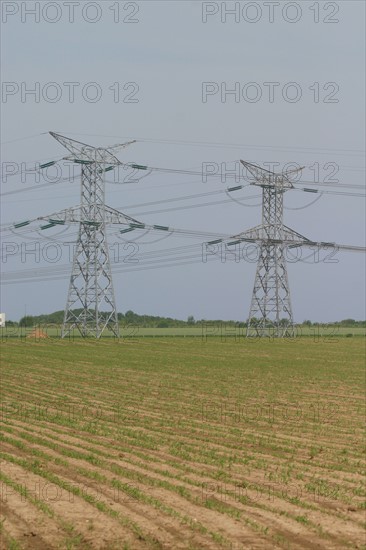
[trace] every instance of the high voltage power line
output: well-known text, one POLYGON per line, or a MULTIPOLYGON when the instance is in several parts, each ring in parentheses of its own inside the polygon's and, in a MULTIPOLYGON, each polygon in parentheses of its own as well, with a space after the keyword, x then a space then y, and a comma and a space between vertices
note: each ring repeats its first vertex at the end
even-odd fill
MULTIPOLYGON (((171 144, 197 146, 209 146, 223 148, 247 148, 259 150, 263 149, 266 150, 302 151, 319 153, 319 151, 345 153, 352 153, 360 155, 364 155, 364 149, 335 148, 315 147, 281 146, 272 144, 270 145, 260 145, 217 142, 198 141, 188 140, 179 140, 170 138, 164 139, 130 136, 110 135, 100 134, 80 133, 66 132, 70 135, 104 138, 123 139, 151 143, 171 144)), ((1 145, 22 141, 49 134, 49 131, 5 141, 1 141, 0 144, 1 145)))
MULTIPOLYGON (((130 209, 163 205, 174 202, 200 199, 214 195, 225 194, 230 198, 223 200, 142 212, 136 215, 201 207, 233 201, 232 194, 253 185, 262 188, 262 194, 234 199, 238 202, 262 197, 262 224, 235 236, 221 235, 213 233, 177 229, 156 225, 150 226, 107 206, 104 199, 106 178, 105 174, 117 167, 132 168, 138 171, 152 173, 202 176, 202 172, 192 170, 152 167, 119 161, 115 155, 116 151, 130 143, 104 148, 97 148, 52 132, 52 136, 69 150, 69 156, 62 159, 81 166, 82 201, 80 205, 46 216, 0 227, 2 231, 18 232, 19 237, 57 227, 63 231, 76 225, 78 229, 77 238, 62 335, 66 336, 75 326, 83 336, 93 335, 98 339, 105 329, 109 327, 118 337, 119 329, 113 287, 111 267, 107 242, 107 226, 120 226, 119 238, 133 231, 143 237, 148 233, 156 232, 193 238, 205 238, 211 254, 206 258, 209 262, 219 255, 217 247, 223 245, 227 248, 243 243, 259 245, 259 255, 248 325, 248 336, 293 336, 293 318, 284 249, 314 248, 319 249, 326 247, 334 250, 365 251, 362 247, 312 241, 283 225, 283 196, 286 191, 293 190, 322 195, 327 194, 350 196, 365 196, 361 193, 352 193, 334 190, 328 187, 362 189, 360 185, 319 182, 291 181, 296 170, 277 174, 248 162, 240 161, 251 176, 240 176, 239 180, 250 181, 244 185, 237 185, 218 190, 135 204, 123 208, 130 209), (75 315, 75 309, 81 305, 81 314, 75 315), (307 188, 299 188, 300 183, 312 186, 307 188), (38 222, 44 224, 36 228, 31 225, 38 222)), ((201 244, 150 252, 140 255, 141 265, 116 266, 115 272, 127 272, 190 264, 202 261, 202 242, 201 244)), ((56 280, 65 276, 69 266, 63 265, 6 273, 7 282, 56 280)), ((41 184, 27 189, 37 189, 66 182, 69 178, 62 178, 60 182, 41 184)), ((40 169, 45 169, 60 162, 60 158, 40 165, 40 169)), ((25 191, 21 189, 2 193, 6 195, 25 191)), ((43 239, 47 241, 56 241, 52 235, 43 239)), ((166 142, 163 140, 139 140, 149 142, 166 142)), ((222 174, 211 174, 210 177, 222 178, 222 174)), ((214 147, 223 147, 225 144, 209 144, 214 147)), ((225 176, 238 179, 237 175, 228 174, 225 176)), ((198 145, 197 141, 184 144, 198 145)))

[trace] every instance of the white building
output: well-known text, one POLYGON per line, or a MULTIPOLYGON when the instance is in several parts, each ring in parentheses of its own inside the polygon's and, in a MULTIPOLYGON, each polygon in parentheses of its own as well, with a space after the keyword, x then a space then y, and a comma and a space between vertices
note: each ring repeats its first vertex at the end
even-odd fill
POLYGON ((4 328, 5 326, 5 313, 0 313, 0 328, 4 328))

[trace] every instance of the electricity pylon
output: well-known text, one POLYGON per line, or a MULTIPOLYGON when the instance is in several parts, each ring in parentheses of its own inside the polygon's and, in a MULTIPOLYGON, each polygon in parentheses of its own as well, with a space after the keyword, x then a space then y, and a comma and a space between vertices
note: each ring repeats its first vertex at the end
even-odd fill
POLYGON ((245 232, 241 236, 260 241, 258 259, 253 292, 251 302, 247 328, 247 337, 293 337, 295 329, 294 325, 285 253, 285 239, 305 240, 302 236, 283 225, 283 198, 286 191, 293 188, 289 175, 302 169, 280 174, 276 174, 247 162, 241 161, 254 178, 253 184, 262 187, 262 225, 245 232))
MULTIPOLYGON (((252 177, 251 184, 262 187, 262 221, 260 225, 230 237, 227 246, 235 245, 245 242, 258 244, 259 252, 254 287, 251 302, 247 328, 247 337, 295 337, 295 328, 293 317, 289 284, 288 280, 285 250, 290 249, 309 248, 313 250, 330 249, 333 255, 339 251, 366 252, 366 247, 314 241, 307 238, 283 224, 283 198, 286 191, 295 188, 291 181, 291 175, 300 172, 302 168, 277 174, 250 163, 241 160, 242 165, 249 171, 252 177)), ((313 190, 303 189, 303 191, 315 192, 313 190)), ((211 243, 223 242, 223 239, 211 243)))
POLYGON ((81 165, 81 205, 52 215, 52 220, 56 220, 79 222, 78 237, 75 250, 61 336, 63 338, 76 328, 83 337, 92 336, 99 339, 105 329, 109 329, 116 337, 120 336, 107 239, 106 227, 107 223, 127 223, 134 220, 110 208, 105 205, 105 172, 122 163, 111 153, 128 146, 131 142, 107 148, 96 148, 60 135, 50 131, 51 136, 63 145, 71 154, 64 159, 81 165))

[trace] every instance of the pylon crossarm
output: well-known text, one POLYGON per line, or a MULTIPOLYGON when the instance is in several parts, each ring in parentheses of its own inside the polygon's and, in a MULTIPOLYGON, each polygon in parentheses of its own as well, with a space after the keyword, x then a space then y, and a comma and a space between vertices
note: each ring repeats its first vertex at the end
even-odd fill
POLYGON ((93 207, 92 216, 88 216, 88 212, 85 212, 85 205, 80 205, 62 210, 58 212, 45 216, 39 217, 34 221, 44 221, 54 225, 70 223, 85 223, 98 224, 102 221, 108 224, 120 224, 122 225, 137 224, 141 223, 137 220, 112 208, 102 204, 98 204, 93 207))
POLYGON ((106 147, 106 151, 108 151, 111 155, 113 150, 114 155, 115 154, 121 150, 137 142, 135 141, 137 140, 133 140, 120 144, 116 144, 106 147))
POLYGON ((289 235, 293 236, 296 240, 296 238, 304 242, 305 241, 309 241, 309 239, 301 234, 297 232, 291 228, 283 224, 283 226, 284 236, 289 235))
POLYGON ((274 173, 259 166, 253 163, 248 162, 246 161, 240 160, 240 162, 244 167, 248 169, 248 170, 255 180, 259 181, 264 177, 270 178, 271 177, 275 175, 274 173))
POLYGON ((255 242, 262 243, 266 242, 274 244, 295 244, 297 245, 305 243, 312 243, 307 238, 288 227, 278 223, 274 225, 270 224, 263 224, 255 227, 236 235, 232 236, 229 240, 249 242, 255 242), (275 237, 280 236, 280 239, 275 237))
POLYGON ((72 154, 63 159, 76 162, 85 162, 116 165, 122 164, 113 153, 115 153, 124 148, 136 142, 136 140, 130 141, 122 144, 118 144, 105 148, 98 148, 53 132, 49 132, 51 136, 67 149, 72 154))
POLYGON ((302 167, 280 173, 276 173, 265 169, 255 164, 240 160, 241 163, 251 175, 253 179, 249 178, 248 179, 252 184, 266 188, 276 189, 277 192, 283 192, 289 189, 293 189, 294 187, 289 176, 302 171, 302 167))
POLYGON ((238 244, 241 242, 245 242, 254 243, 259 245, 282 245, 285 247, 292 248, 305 247, 303 248, 333 249, 337 251, 361 252, 366 253, 366 247, 348 245, 344 245, 332 242, 318 241, 312 241, 308 239, 297 239, 299 240, 291 239, 271 239, 258 235, 252 237, 250 236, 246 237, 238 236, 227 239, 227 245, 229 246, 238 244), (235 238, 234 242, 230 240, 235 238))

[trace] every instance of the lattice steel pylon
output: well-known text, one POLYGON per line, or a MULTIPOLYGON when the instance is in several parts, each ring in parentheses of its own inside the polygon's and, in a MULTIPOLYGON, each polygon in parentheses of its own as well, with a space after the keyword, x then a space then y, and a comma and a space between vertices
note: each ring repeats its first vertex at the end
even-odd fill
POLYGON ((62 338, 66 337, 76 328, 83 337, 91 336, 99 339, 105 329, 109 329, 116 337, 120 335, 107 239, 106 226, 107 222, 113 215, 125 218, 123 214, 113 210, 105 205, 105 173, 108 168, 121 164, 112 152, 133 142, 117 145, 107 149, 94 147, 60 135, 50 131, 51 135, 72 154, 64 159, 81 164, 81 205, 66 212, 65 219, 70 219, 71 212, 75 219, 75 211, 79 224, 78 237, 74 253, 72 269, 61 335, 62 338))
MULTIPOLYGON (((292 310, 290 290, 288 278, 285 252, 286 246, 284 242, 293 231, 283 225, 283 201, 284 193, 293 186, 290 180, 290 174, 300 170, 278 174, 268 171, 250 163, 241 161, 254 178, 253 184, 262 187, 262 225, 255 229, 256 233, 260 235, 260 245, 254 287, 251 302, 247 328, 247 337, 293 337, 295 329, 292 310)), ((248 235, 254 231, 249 229, 248 235)))

